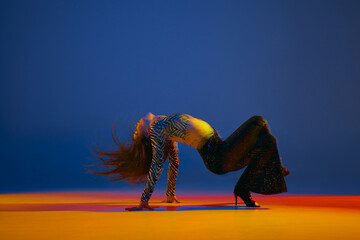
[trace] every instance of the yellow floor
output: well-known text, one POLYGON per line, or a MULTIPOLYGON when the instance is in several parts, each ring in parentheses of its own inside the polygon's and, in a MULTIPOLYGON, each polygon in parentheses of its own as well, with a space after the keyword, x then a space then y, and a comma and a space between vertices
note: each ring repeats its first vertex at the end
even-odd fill
POLYGON ((181 204, 161 204, 161 197, 155 195, 151 205, 158 208, 154 211, 134 212, 125 212, 124 207, 137 205, 139 196, 133 194, 101 192, 71 192, 69 193, 42 193, 0 194, 0 239, 137 239, 288 239, 360 239, 360 196, 291 196, 287 195, 271 196, 255 196, 256 200, 262 205, 260 209, 247 208, 243 205, 235 209, 232 196, 204 196, 178 195, 181 204))

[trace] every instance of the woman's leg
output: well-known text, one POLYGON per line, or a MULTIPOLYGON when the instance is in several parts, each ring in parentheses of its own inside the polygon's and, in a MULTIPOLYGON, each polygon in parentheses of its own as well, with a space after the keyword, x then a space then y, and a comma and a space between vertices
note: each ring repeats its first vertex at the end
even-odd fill
POLYGON ((224 174, 232 171, 236 171, 244 167, 248 164, 246 157, 245 159, 246 154, 252 150, 257 140, 257 137, 266 121, 262 117, 254 116, 248 120, 243 124, 230 136, 224 141, 222 141, 216 132, 206 143, 202 148, 198 150, 203 159, 206 166, 210 171, 216 174, 224 174))
POLYGON ((172 141, 168 141, 167 143, 168 153, 169 151, 168 158, 169 163, 168 174, 167 182, 166 195, 166 202, 180 202, 176 199, 175 192, 175 187, 178 170, 179 164, 179 160, 175 144, 176 143, 172 141))
POLYGON ((275 194, 285 192, 287 191, 286 184, 284 178, 284 173, 283 169, 278 152, 276 141, 275 137, 274 137, 266 131, 259 133, 257 142, 254 147, 247 155, 245 161, 248 162, 248 165, 238 181, 233 192, 238 193, 244 191, 249 191, 257 193, 266 194, 275 194))
POLYGON ((282 167, 278 153, 275 137, 271 135, 265 119, 259 116, 254 116, 241 125, 235 132, 223 142, 216 134, 205 144, 203 148, 199 151, 208 169, 217 174, 224 174, 232 171, 236 171, 248 166, 239 180, 237 185, 236 190, 248 190, 259 193, 266 194, 272 194, 286 191, 286 186, 282 172, 282 167))
POLYGON ((222 153, 221 160, 224 172, 228 172, 237 171, 243 168, 248 165, 250 160, 248 154, 254 149, 260 135, 266 133, 270 134, 267 124, 265 119, 259 116, 253 116, 244 123, 231 135, 223 142, 220 152, 222 153))

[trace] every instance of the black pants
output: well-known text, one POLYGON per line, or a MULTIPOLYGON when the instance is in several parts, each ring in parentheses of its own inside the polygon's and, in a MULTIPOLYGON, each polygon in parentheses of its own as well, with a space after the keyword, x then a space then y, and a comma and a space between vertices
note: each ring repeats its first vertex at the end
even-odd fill
POLYGON ((259 116, 254 116, 241 125, 235 132, 224 141, 222 141, 216 132, 205 144, 202 148, 198 150, 203 159, 206 166, 210 171, 216 174, 224 174, 230 172, 239 170, 247 166, 240 178, 235 187, 235 191, 240 189, 249 190, 256 193, 267 194, 275 194, 287 191, 286 185, 283 174, 275 137, 270 132, 265 119, 259 116))

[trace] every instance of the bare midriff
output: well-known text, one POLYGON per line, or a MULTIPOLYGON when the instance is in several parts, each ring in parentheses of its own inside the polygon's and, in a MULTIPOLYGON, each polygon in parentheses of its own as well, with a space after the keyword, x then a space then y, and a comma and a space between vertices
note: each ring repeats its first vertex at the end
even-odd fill
POLYGON ((191 146, 197 149, 201 149, 210 137, 214 135, 214 129, 206 122, 202 120, 189 116, 189 120, 188 125, 186 130, 185 139, 184 139, 177 137, 173 137, 169 140, 171 140, 183 143, 191 146))

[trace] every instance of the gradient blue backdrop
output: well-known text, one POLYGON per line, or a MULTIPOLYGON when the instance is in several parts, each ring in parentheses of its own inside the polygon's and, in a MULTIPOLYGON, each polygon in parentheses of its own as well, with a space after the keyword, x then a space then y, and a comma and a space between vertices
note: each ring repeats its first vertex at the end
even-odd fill
MULTIPOLYGON (((225 138, 252 115, 263 115, 268 121, 272 131, 276 137, 284 165, 292 172, 287 179, 289 193, 360 194, 360 110, 359 106, 360 68, 360 1, 116 1, 10 1, 0 2, 0 105, 0 192, 93 189, 132 189, 127 183, 108 183, 104 177, 87 174, 82 165, 93 163, 88 148, 94 143, 111 142, 110 128, 115 119, 123 140, 129 136, 129 132, 138 119, 150 111, 155 114, 186 113, 208 121, 225 138)), ((180 168, 177 189, 181 191, 204 191, 230 193, 242 171, 221 176, 208 172, 196 150, 179 143, 180 168)), ((164 171, 155 191, 164 191, 167 173, 164 171)), ((143 187, 135 189, 140 193, 143 187)))

